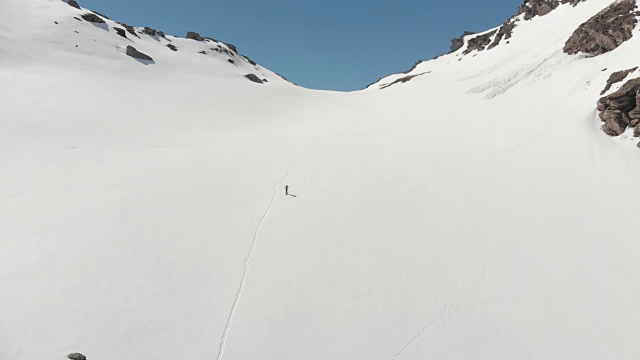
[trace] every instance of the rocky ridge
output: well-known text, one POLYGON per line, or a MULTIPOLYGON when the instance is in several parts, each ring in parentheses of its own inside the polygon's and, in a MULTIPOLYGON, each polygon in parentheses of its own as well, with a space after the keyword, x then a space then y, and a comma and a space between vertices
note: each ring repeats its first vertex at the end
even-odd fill
POLYGON ((517 15, 524 14, 524 20, 529 20, 537 16, 544 16, 556 9, 559 5, 568 3, 575 7, 579 3, 587 0, 526 0, 523 4, 519 6, 517 15))
MULTIPOLYGON (((132 35, 139 39, 143 36, 148 36, 153 38, 159 42, 162 37, 163 41, 169 42, 165 48, 168 51, 176 52, 180 49, 170 42, 173 41, 162 31, 147 27, 136 27, 125 24, 121 22, 114 22, 121 27, 107 24, 108 17, 95 11, 88 10, 81 7, 76 0, 61 0, 70 6, 81 11, 74 18, 79 21, 85 21, 99 25, 108 31, 113 30, 114 35, 128 39, 128 35, 132 35)), ((186 34, 185 38, 205 43, 202 44, 208 48, 199 51, 200 54, 209 54, 209 50, 224 56, 228 57, 227 62, 238 67, 238 61, 242 61, 256 70, 260 70, 259 65, 255 62, 247 57, 239 53, 235 45, 216 40, 209 37, 203 36, 196 32, 190 31, 186 34)), ((155 63, 152 56, 137 50, 134 46, 135 40, 133 45, 126 45, 125 54, 133 58, 140 60, 147 61, 146 65, 155 63)), ((254 75, 256 78, 245 76, 248 80, 261 83, 268 82, 262 79, 254 75)))
POLYGON ((640 11, 636 11, 637 7, 636 0, 620 0, 612 4, 578 27, 572 35, 567 41, 564 47, 564 52, 571 55, 579 53, 584 53, 591 56, 597 56, 610 51, 616 48, 633 36, 632 32, 635 28, 638 22, 636 17, 640 15, 640 11))
MULTIPOLYGON (((483 34, 469 39, 467 43, 467 47, 462 54, 469 54, 475 50, 480 51, 487 49, 492 49, 499 45, 503 39, 507 40, 511 38, 513 31, 516 27, 521 15, 525 21, 530 20, 538 16, 544 16, 550 13, 562 4, 570 4, 574 6, 586 0, 526 0, 523 4, 519 6, 517 14, 505 21, 498 30, 487 34, 483 34)), ((464 34, 462 38, 456 39, 452 39, 452 43, 451 52, 456 51, 464 46, 464 34), (454 41, 456 46, 454 51, 454 41)))

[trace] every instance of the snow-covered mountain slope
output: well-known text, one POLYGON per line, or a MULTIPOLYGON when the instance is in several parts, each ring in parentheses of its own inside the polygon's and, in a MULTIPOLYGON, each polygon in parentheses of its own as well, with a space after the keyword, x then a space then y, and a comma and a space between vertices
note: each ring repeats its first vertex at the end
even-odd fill
MULTIPOLYGON (((564 54, 563 47, 577 27, 614 2, 609 0, 588 0, 575 5, 563 4, 547 14, 519 21, 510 38, 490 50, 458 51, 420 64, 409 73, 389 76, 364 91, 349 93, 314 91, 293 86, 266 69, 241 60, 231 65, 227 52, 197 53, 216 44, 173 37, 119 37, 108 19, 103 26, 72 18, 87 13, 58 0, 0 0, 0 128, 0 355, 0 359, 61 359, 76 351, 90 359, 160 359, 182 357, 205 359, 536 359, 632 359, 638 357, 640 276, 637 210, 640 197, 640 153, 628 132, 615 138, 603 134, 595 106, 610 74, 638 66, 639 32, 614 50, 595 57, 564 54), (127 44, 155 59, 153 63, 137 61, 125 54, 127 44), (244 77, 250 71, 269 82, 258 85, 244 77), (408 75, 414 78, 378 89, 408 75), (171 39, 178 52, 165 48, 171 39), (294 196, 284 196, 285 183, 294 196)), ((616 83, 607 94, 617 91, 623 83, 616 83)))

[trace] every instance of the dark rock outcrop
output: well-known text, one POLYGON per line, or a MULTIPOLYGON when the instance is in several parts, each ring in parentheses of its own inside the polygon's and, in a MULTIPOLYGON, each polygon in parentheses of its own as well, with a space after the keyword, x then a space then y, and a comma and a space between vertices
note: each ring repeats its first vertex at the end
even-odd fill
POLYGON ((612 73, 607 81, 607 83, 605 87, 600 94, 600 95, 604 95, 607 91, 609 91, 613 84, 623 81, 629 74, 635 71, 639 67, 634 67, 636 68, 620 71, 619 71, 612 73))
POLYGON ((125 29, 114 27, 114 29, 118 35, 122 37, 127 38, 125 29))
POLYGON ((243 56, 251 65, 256 66, 257 64, 257 63, 248 57, 247 56, 243 56))
POLYGON ((153 61, 153 60, 150 56, 143 53, 139 51, 133 47, 129 45, 126 49, 126 55, 137 59, 144 60, 153 61))
POLYGON ((67 356, 67 357, 72 360, 86 360, 86 356, 82 354, 78 353, 72 353, 67 356))
POLYGON ((468 42, 467 48, 464 50, 463 54, 468 54, 474 50, 481 51, 486 49, 486 48, 491 42, 492 37, 497 33, 497 29, 488 33, 483 34, 470 39, 468 42))
POLYGON ((166 46, 173 51, 178 51, 177 47, 175 45, 171 44, 167 44, 166 46))
POLYGON ((420 60, 418 61, 408 70, 404 72, 403 73, 407 74, 411 72, 417 68, 417 66, 423 62, 424 61, 420 60))
POLYGON ((93 13, 88 13, 81 15, 82 19, 83 19, 89 22, 98 23, 105 23, 105 21, 99 16, 93 13))
POLYGON ((262 84, 263 82, 259 77, 254 74, 249 74, 245 75, 246 78, 254 82, 262 84))
POLYGON ((587 0, 525 0, 523 4, 519 7, 518 11, 518 15, 524 14, 524 20, 529 20, 537 16, 544 16, 548 14, 552 11, 556 9, 560 4, 564 4, 569 3, 574 6, 581 2, 585 1, 587 0))
POLYGON ((578 27, 564 45, 564 52, 571 55, 581 52, 592 56, 596 56, 613 50, 632 37, 632 32, 637 24, 636 16, 640 16, 640 12, 634 10, 637 9, 636 0, 621 0, 612 4, 608 7, 578 27))
POLYGON ((162 31, 157 31, 157 35, 164 38, 165 37, 165 33, 162 31))
POLYGON ((77 9, 81 9, 81 8, 78 3, 74 0, 70 0, 66 3, 69 5, 77 9))
POLYGON ((151 36, 156 36, 157 34, 157 30, 148 27, 144 27, 143 32, 143 33, 148 35, 151 36))
POLYGON ((198 41, 203 41, 206 39, 196 32, 189 31, 186 36, 187 38, 192 39, 198 41))
POLYGON ((105 15, 96 11, 94 11, 92 10, 93 13, 103 18, 108 19, 110 18, 105 15))
POLYGON ((464 46, 464 37, 467 36, 477 34, 474 32, 468 31, 464 31, 463 35, 458 38, 455 38, 451 39, 450 53, 454 52, 460 49, 464 46))
POLYGON ((493 42, 488 47, 489 50, 495 47, 500 43, 503 38, 507 40, 511 38, 513 30, 516 26, 516 19, 509 19, 500 27, 493 42))
POLYGON ((602 130, 609 135, 614 136, 620 135, 629 127, 637 127, 640 123, 640 78, 636 78, 628 81, 617 91, 598 100, 597 104, 597 108, 600 112, 599 117, 604 123, 602 130))
POLYGON ((230 49, 237 54, 238 54, 238 51, 236 46, 232 44, 222 42, 224 43, 222 44, 224 44, 230 49))
POLYGON ((120 22, 116 22, 120 25, 123 26, 126 30, 126 31, 135 36, 139 38, 139 37, 135 30, 133 26, 130 26, 126 24, 120 22))
POLYGON ((403 83, 409 82, 409 81, 418 76, 424 75, 426 73, 421 73, 421 74, 405 76, 396 80, 391 83, 384 85, 379 88, 384 89, 385 89, 393 85, 403 83))

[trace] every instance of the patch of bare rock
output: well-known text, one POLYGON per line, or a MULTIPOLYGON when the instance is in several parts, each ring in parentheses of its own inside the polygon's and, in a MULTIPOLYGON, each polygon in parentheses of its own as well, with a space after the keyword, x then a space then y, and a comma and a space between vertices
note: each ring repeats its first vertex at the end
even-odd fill
POLYGON ((607 81, 607 83, 605 87, 599 95, 603 95, 610 90, 613 85, 614 84, 622 81, 631 73, 637 70, 638 68, 639 67, 634 67, 636 68, 625 70, 619 71, 612 73, 607 81))
POLYGON ((263 79, 260 79, 257 75, 253 74, 248 74, 244 76, 251 81, 257 83, 262 84, 264 83, 263 79))
POLYGON ((491 40, 498 30, 495 30, 488 33, 483 34, 470 39, 468 42, 467 47, 462 54, 468 54, 474 50, 481 51, 487 48, 491 44, 491 40))
POLYGON ((600 119, 604 122, 602 129, 605 133, 611 136, 618 136, 625 132, 630 127, 634 129, 634 135, 640 138, 640 78, 635 78, 628 81, 617 91, 607 96, 600 98, 597 103, 597 107, 600 119))
POLYGON ((396 80, 391 83, 381 86, 381 89, 385 89, 393 85, 403 83, 409 82, 409 81, 418 76, 424 75, 426 73, 423 73, 415 75, 410 75, 400 78, 396 80))
POLYGON ((153 60, 150 56, 139 51, 135 48, 132 46, 128 45, 126 49, 126 55, 130 56, 131 57, 142 60, 153 61, 153 60))
POLYGON ((495 47, 500 43, 503 38, 507 40, 511 38, 513 30, 517 25, 516 24, 517 19, 512 18, 504 22, 502 26, 498 30, 498 31, 494 40, 488 47, 489 50, 495 47))
POLYGON ((637 18, 640 14, 637 10, 636 0, 622 0, 613 3, 609 6, 578 27, 564 45, 564 52, 571 55, 581 52, 593 56, 597 56, 610 51, 616 48, 632 37, 632 32, 637 24, 637 18))
POLYGON ((77 9, 81 9, 81 8, 78 3, 74 0, 71 0, 67 1, 67 4, 77 9))
POLYGON ((93 13, 88 13, 81 15, 82 19, 83 19, 89 22, 98 23, 105 23, 105 21, 99 16, 93 13))
POLYGON ((188 39, 192 39, 198 41, 203 41, 206 39, 196 32, 189 31, 186 36, 188 39))
POLYGON ((451 39, 450 53, 454 52, 460 49, 464 46, 464 37, 476 34, 475 32, 468 31, 464 31, 464 32, 461 37, 451 39))
POLYGON ((518 15, 524 14, 524 20, 529 20, 537 16, 544 16, 556 9, 559 5, 569 3, 573 6, 576 6, 577 4, 587 0, 525 0, 523 4, 519 7, 518 11, 518 15))

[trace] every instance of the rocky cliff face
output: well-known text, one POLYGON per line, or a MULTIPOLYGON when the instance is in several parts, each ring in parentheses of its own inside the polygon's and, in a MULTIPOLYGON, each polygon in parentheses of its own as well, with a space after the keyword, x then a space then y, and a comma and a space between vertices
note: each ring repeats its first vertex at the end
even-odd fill
POLYGON ((634 133, 636 137, 640 137, 640 78, 635 78, 628 81, 617 91, 607 96, 601 98, 597 103, 597 108, 600 112, 599 117, 604 123, 601 129, 610 136, 617 136, 622 134, 630 127, 634 129, 634 133))
MULTIPOLYGON (((488 34, 484 34, 470 39, 464 53, 467 54, 475 50, 481 51, 487 49, 491 49, 499 45, 503 39, 507 40, 511 37, 513 30, 517 27, 517 22, 521 19, 517 16, 524 14, 524 20, 530 20, 537 16, 543 16, 548 14, 562 4, 570 4, 574 6, 586 0, 526 0, 518 9, 518 13, 514 16, 504 22, 498 30, 488 34)), ((456 51, 464 46, 463 37, 470 34, 465 34, 460 38, 452 39, 451 52, 456 51)))
POLYGON ((616 48, 632 37, 632 32, 637 24, 636 16, 640 15, 637 10, 636 0, 622 0, 614 3, 581 25, 579 27, 567 41, 564 47, 565 53, 572 55, 581 52, 593 56, 597 56, 610 51, 616 48))

